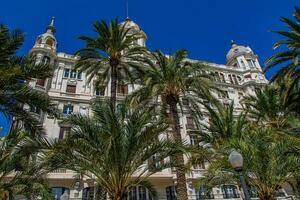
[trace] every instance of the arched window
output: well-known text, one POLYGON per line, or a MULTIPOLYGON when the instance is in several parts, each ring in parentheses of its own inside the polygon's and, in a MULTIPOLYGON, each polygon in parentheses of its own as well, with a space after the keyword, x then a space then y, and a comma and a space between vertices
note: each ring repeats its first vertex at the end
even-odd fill
POLYGON ((40 44, 42 43, 42 38, 40 38, 42 37, 38 38, 37 43, 40 44))
POLYGON ((54 46, 54 40, 52 38, 48 38, 46 41, 46 44, 50 46, 54 46))

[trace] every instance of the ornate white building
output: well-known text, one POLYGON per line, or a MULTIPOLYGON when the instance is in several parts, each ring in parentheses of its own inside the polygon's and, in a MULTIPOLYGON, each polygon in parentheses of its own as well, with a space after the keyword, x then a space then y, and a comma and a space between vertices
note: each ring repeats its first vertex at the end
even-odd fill
MULTIPOLYGON (((84 72, 81 72, 74 69, 74 64, 78 58, 76 56, 57 51, 57 41, 55 37, 55 32, 54 21, 53 18, 45 33, 39 35, 33 47, 30 51, 30 55, 35 55, 37 59, 43 62, 49 62, 54 65, 53 77, 45 80, 33 80, 30 84, 37 89, 46 92, 53 100, 64 115, 68 115, 75 112, 87 115, 91 114, 90 105, 91 100, 98 96, 107 96, 110 94, 109 87, 102 91, 95 90, 93 83, 88 83, 84 72)), ((232 42, 231 47, 226 56, 226 64, 212 64, 214 71, 217 84, 226 92, 216 96, 222 100, 224 104, 228 104, 233 100, 237 110, 242 109, 240 102, 246 94, 254 94, 256 89, 268 83, 261 69, 257 56, 250 47, 242 46, 232 42)), ((93 198, 94 192, 94 181, 84 177, 80 185, 72 171, 62 169, 49 174, 49 181, 53 191, 58 199, 64 194, 68 194, 71 199, 83 199, 88 200, 93 198)), ((149 179, 157 190, 161 199, 174 200, 175 196, 174 184, 176 180, 176 174, 171 169, 167 169, 153 175, 149 179)), ((51 138, 62 139, 70 128, 59 122, 61 121, 40 113, 42 123, 47 133, 47 136, 51 138)), ((201 177, 206 167, 204 163, 202 166, 195 166, 191 173, 187 173, 188 186, 188 193, 191 199, 204 199, 203 192, 198 192, 194 189, 198 178, 201 177)), ((232 185, 225 185, 219 188, 214 188, 212 194, 205 197, 206 198, 225 199, 240 198, 238 188, 232 185)), ((197 142, 191 133, 195 126, 191 117, 187 113, 181 115, 181 120, 180 118, 182 137, 186 140, 190 141, 192 145, 197 142)), ((132 27, 132 30, 141 34, 142 38, 137 41, 138 45, 146 46, 147 35, 142 31, 138 25, 129 19, 126 19, 126 26, 132 27)), ((129 200, 140 200, 149 199, 147 193, 143 188, 137 187, 129 194, 129 200)), ((134 89, 129 85, 127 86, 118 86, 118 100, 123 99, 125 95, 129 93, 134 89)), ((202 120, 208 120, 207 117, 202 120)))

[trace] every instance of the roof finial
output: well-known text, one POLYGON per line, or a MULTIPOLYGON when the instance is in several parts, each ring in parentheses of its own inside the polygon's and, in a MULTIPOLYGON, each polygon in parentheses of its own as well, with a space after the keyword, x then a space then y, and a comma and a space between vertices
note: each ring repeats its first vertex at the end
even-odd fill
POLYGON ((233 40, 231 40, 231 46, 237 45, 235 41, 233 40))
POLYGON ((55 19, 54 15, 51 20, 50 26, 54 26, 54 21, 55 19))
POLYGON ((49 31, 53 33, 55 33, 56 30, 54 24, 55 17, 53 16, 50 23, 47 27, 47 31, 49 31))

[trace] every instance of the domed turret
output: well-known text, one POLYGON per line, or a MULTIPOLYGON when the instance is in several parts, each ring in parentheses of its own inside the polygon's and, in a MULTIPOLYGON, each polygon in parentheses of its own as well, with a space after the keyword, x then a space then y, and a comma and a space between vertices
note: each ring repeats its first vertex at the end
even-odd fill
POLYGON ((260 66, 257 59, 259 57, 257 57, 249 46, 245 46, 236 44, 234 41, 231 41, 231 47, 226 56, 227 65, 229 66, 233 66, 237 68, 249 69, 250 68, 256 68, 260 69, 260 66))
POLYGON ((145 46, 145 43, 147 39, 147 36, 143 30, 133 21, 129 18, 127 17, 124 22, 121 23, 121 25, 125 25, 125 28, 130 28, 129 34, 138 34, 139 37, 140 35, 140 39, 138 39, 137 43, 142 46, 145 46))
POLYGON ((34 46, 34 48, 43 48, 48 49, 55 52, 57 47, 57 42, 55 37, 54 34, 56 30, 54 24, 54 17, 52 17, 51 23, 47 26, 46 31, 46 32, 38 36, 34 46))

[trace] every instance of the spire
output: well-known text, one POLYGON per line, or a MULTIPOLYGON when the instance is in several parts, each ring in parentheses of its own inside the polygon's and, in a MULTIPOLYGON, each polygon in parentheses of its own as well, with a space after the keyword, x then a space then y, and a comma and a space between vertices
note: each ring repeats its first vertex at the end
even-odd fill
POLYGON ((52 17, 50 24, 48 25, 46 31, 47 29, 47 32, 55 33, 56 30, 54 24, 55 17, 52 17))
POLYGON ((129 21, 130 21, 129 14, 129 4, 128 0, 126 0, 126 19, 124 20, 129 21))

